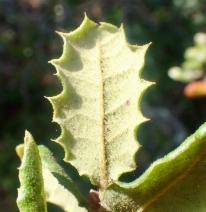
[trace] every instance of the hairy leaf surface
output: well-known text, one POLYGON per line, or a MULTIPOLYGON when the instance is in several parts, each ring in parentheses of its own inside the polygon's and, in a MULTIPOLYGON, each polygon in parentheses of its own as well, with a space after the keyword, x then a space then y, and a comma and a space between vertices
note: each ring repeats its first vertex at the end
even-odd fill
POLYGON ((42 169, 41 160, 39 154, 38 148, 33 138, 30 133, 26 131, 25 133, 24 144, 24 153, 19 147, 17 151, 19 156, 23 156, 21 165, 19 169, 19 178, 21 186, 19 190, 18 188, 18 193, 17 204, 19 208, 20 212, 29 212, 27 211, 36 212, 45 212, 47 211, 45 198, 44 191, 44 186, 42 174, 42 169))
MULTIPOLYGON (((46 202, 49 202, 59 206, 60 207, 65 211, 87 212, 85 211, 87 211, 85 207, 83 206, 88 206, 88 204, 68 175, 66 174, 64 170, 56 161, 49 149, 42 145, 38 146, 40 156, 42 164, 42 173, 44 181, 44 189, 46 200, 46 202)), ((22 159, 24 154, 24 146, 25 145, 21 144, 16 147, 16 151, 19 157, 22 159)))
POLYGON ((85 212, 87 211, 85 207, 82 207, 87 205, 87 203, 83 196, 80 193, 76 186, 65 172, 62 167, 58 165, 55 159, 50 151, 45 146, 41 145, 39 146, 38 146, 43 167, 43 174, 45 191, 46 197, 46 201, 54 204, 59 206, 65 211, 85 212))
POLYGON ((60 124, 62 131, 61 135, 56 141, 62 145, 66 152, 65 161, 69 162, 76 167, 80 174, 89 176, 91 182, 99 187, 101 192, 112 180, 117 180, 122 173, 128 172, 134 170, 136 166, 134 159, 134 155, 138 149, 139 145, 135 138, 135 130, 139 124, 146 120, 145 119, 138 108, 138 104, 143 91, 150 83, 140 79, 140 73, 144 63, 144 55, 149 45, 141 46, 143 47, 129 45, 126 40, 123 27, 118 28, 112 25, 102 22, 99 26, 86 17, 79 28, 70 33, 60 33, 64 43, 63 55, 59 59, 50 61, 56 67, 57 75, 61 80, 63 87, 62 93, 54 97, 49 98, 53 106, 54 110, 53 120, 60 124))
POLYGON ((150 166, 146 172, 138 179, 130 184, 117 182, 110 185, 105 192, 102 205, 114 212, 125 212, 123 211, 132 212, 172 212, 176 211, 181 212, 205 212, 206 208, 206 122, 195 134, 191 136, 178 148, 163 158, 158 160, 150 166))

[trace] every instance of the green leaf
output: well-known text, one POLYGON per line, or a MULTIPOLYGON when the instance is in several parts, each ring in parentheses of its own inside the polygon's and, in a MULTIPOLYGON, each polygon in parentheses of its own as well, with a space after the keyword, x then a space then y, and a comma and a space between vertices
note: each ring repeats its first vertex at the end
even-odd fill
POLYGON ((17 154, 21 160, 22 160, 24 153, 24 144, 20 144, 16 146, 16 150, 15 148, 17 154))
POLYGON ((195 134, 191 136, 175 150, 163 158, 158 160, 150 166, 146 172, 138 179, 130 184, 126 183, 116 182, 111 184, 104 193, 103 201, 102 204, 107 208, 115 212, 125 211, 130 212, 165 212, 163 211, 172 212, 176 211, 181 212, 205 212, 206 206, 206 131, 206 124, 205 122, 195 134))
POLYGON ((46 196, 46 201, 54 204, 59 206, 65 211, 86 212, 86 208, 80 206, 86 206, 87 202, 86 201, 67 174, 65 172, 62 167, 58 165, 55 159, 52 154, 45 146, 41 145, 39 148, 40 155, 42 162, 43 166, 43 170, 44 184, 46 196))
MULTIPOLYGON (((59 206, 60 207, 65 211, 72 211, 83 212, 88 211, 84 207, 88 206, 88 204, 68 175, 65 172, 62 167, 58 165, 55 159, 49 149, 42 145, 38 146, 40 156, 42 163, 42 168, 44 183, 44 187, 46 199, 46 201, 54 204, 59 206)), ((21 144, 16 147, 16 151, 18 155, 21 159, 23 158, 24 148, 24 146, 25 145, 21 144)))
POLYGON ((59 33, 63 39, 64 43, 63 55, 59 59, 50 61, 56 67, 57 75, 61 80, 63 87, 62 93, 49 99, 53 106, 54 110, 53 120, 61 126, 62 131, 61 136, 55 141, 64 147, 66 155, 64 160, 71 163, 78 170, 80 175, 87 175, 90 179, 92 183, 100 188, 100 193, 113 180, 117 180, 122 173, 133 171, 136 167, 134 156, 139 147, 135 134, 138 125, 145 120, 140 111, 138 105, 143 91, 152 84, 139 78, 144 62, 144 55, 149 45, 141 46, 143 47, 129 45, 126 40, 123 27, 118 28, 108 23, 102 23, 98 26, 86 17, 80 27, 73 32, 69 33, 59 33))
POLYGON ((24 144, 24 154, 20 149, 20 145, 17 149, 18 155, 22 155, 23 156, 21 165, 19 169, 19 178, 21 186, 19 190, 18 188, 18 193, 17 204, 21 212, 45 212, 47 211, 44 193, 44 186, 42 174, 42 167, 38 149, 36 144, 33 138, 30 133, 26 131, 25 133, 24 144))

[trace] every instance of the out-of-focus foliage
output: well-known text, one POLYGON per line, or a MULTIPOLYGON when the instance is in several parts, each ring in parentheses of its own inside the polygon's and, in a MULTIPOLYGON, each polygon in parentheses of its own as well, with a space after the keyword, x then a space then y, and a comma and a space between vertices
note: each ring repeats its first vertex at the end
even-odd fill
POLYGON ((195 45, 192 47, 188 47, 185 52, 184 55, 185 60, 182 64, 181 67, 172 67, 169 71, 169 75, 172 79, 177 80, 184 82, 189 82, 192 80, 197 79, 203 76, 204 74, 204 68, 206 64, 206 33, 199 33, 195 34, 194 39, 195 45))
POLYGON ((206 84, 205 80, 197 81, 193 81, 204 77, 206 69, 206 33, 200 33, 200 32, 196 34, 195 33, 194 40, 195 45, 186 49, 184 55, 185 60, 184 61, 181 65, 180 67, 176 66, 170 68, 168 73, 171 78, 178 81, 187 82, 185 83, 191 82, 185 87, 184 92, 184 94, 188 97, 192 98, 195 97, 206 96, 206 84))
MULTIPOLYGON (((142 106, 143 114, 152 120, 142 125, 138 133, 139 141, 143 146, 137 156, 138 164, 142 163, 138 170, 144 170, 150 162, 175 148, 188 134, 192 133, 206 120, 205 99, 189 100, 182 95, 184 84, 170 79, 167 74, 167 70, 172 66, 182 64, 184 50, 193 44, 193 36, 198 32, 204 32, 206 25, 206 0, 133 0, 129 1, 123 0, 76 0, 16 0, 0 0, 0 109, 0 176, 1 180, 0 189, 1 200, 0 205, 6 211, 18 212, 15 201, 17 194, 16 187, 19 187, 16 167, 20 164, 14 150, 16 145, 23 142, 24 129, 31 131, 37 142, 47 145, 61 161, 64 155, 62 148, 49 140, 54 139, 60 135, 59 125, 51 123, 52 115, 52 110, 49 103, 43 96, 53 96, 62 90, 59 81, 51 74, 56 72, 53 67, 46 62, 54 58, 59 58, 61 52, 62 40, 56 35, 54 31, 71 31, 81 23, 85 11, 91 19, 97 22, 101 21, 110 22, 115 25, 120 26, 123 22, 129 42, 135 44, 144 44, 153 42, 148 52, 146 60, 146 66, 143 72, 143 78, 150 81, 154 81, 158 83, 147 91, 143 97, 142 106), (142 136, 145 129, 148 136, 142 136), (149 155, 149 151, 154 153, 149 155)), ((78 180, 79 176, 75 170, 67 165, 78 185, 86 196, 89 188, 83 188, 78 180)), ((134 173, 121 179, 130 180, 140 173, 134 173)), ((55 209, 52 210, 49 205, 48 211, 59 211, 55 209)))
POLYGON ((179 80, 184 82, 188 82, 196 78, 198 78, 204 75, 204 70, 206 63, 206 33, 197 33, 196 35, 195 33, 194 39, 195 45, 192 47, 188 47, 186 50, 184 54, 185 60, 180 69, 180 72, 175 71, 175 68, 171 68, 169 72, 169 76, 175 80, 179 80), (177 76, 179 73, 179 77, 177 76))

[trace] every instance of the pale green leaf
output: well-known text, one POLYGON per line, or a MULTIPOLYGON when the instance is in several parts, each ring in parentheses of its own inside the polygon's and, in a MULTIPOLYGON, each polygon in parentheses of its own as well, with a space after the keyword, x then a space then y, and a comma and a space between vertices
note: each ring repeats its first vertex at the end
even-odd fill
POLYGON ((158 160, 150 166, 146 172, 137 180, 129 184, 125 183, 116 182, 107 187, 105 192, 102 204, 107 208, 115 212, 194 212, 206 212, 206 122, 195 134, 191 136, 175 150, 163 158, 158 160))
POLYGON ((126 40, 123 27, 118 28, 107 23, 102 23, 98 26, 86 17, 79 28, 70 33, 59 33, 63 39, 64 43, 63 55, 59 59, 50 61, 56 67, 57 75, 61 80, 63 87, 62 93, 54 97, 49 98, 53 106, 54 110, 53 120, 61 126, 62 131, 61 135, 56 142, 63 146, 66 154, 65 161, 69 162, 79 171, 80 175, 87 175, 90 179, 92 183, 100 188, 100 193, 113 180, 117 180, 122 173, 133 171, 136 167, 134 156, 139 147, 139 145, 135 138, 135 128, 146 119, 142 115, 138 106, 142 93, 151 83, 150 83, 139 78, 144 62, 144 55, 149 45, 141 46, 143 47, 129 45, 126 40))
POLYGON ((17 154, 21 160, 22 160, 24 153, 24 144, 21 144, 17 145, 15 149, 17 154))
POLYGON ((24 144, 24 152, 20 150, 22 150, 19 145, 18 149, 17 147, 17 152, 19 156, 23 156, 21 165, 19 169, 19 176, 20 183, 21 185, 19 190, 18 188, 18 193, 17 204, 19 208, 20 212, 47 212, 46 205, 44 191, 44 186, 42 174, 42 167, 40 158, 38 148, 33 138, 30 133, 26 131, 25 133, 24 144))
POLYGON ((46 197, 46 201, 54 204, 59 206, 60 207, 65 211, 78 212, 85 212, 87 211, 85 207, 80 207, 82 206, 86 206, 87 204, 86 200, 83 197, 78 190, 75 185, 69 177, 65 172, 62 167, 58 165, 51 152, 45 147, 41 145, 39 148, 40 156, 42 161, 43 169, 44 185, 46 197))

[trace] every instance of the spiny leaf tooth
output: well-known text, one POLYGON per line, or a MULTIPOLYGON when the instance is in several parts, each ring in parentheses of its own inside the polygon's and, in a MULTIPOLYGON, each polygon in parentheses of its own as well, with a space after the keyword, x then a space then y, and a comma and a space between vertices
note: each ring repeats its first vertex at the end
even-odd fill
POLYGON ((60 74, 62 70, 62 68, 66 67, 68 64, 68 68, 71 67, 70 62, 75 60, 76 58, 77 56, 78 58, 78 53, 73 45, 70 43, 68 38, 64 37, 62 37, 63 39, 63 53, 59 59, 54 59, 50 61, 51 64, 55 66, 57 73, 60 74))
POLYGON ((60 32, 58 31, 54 31, 63 38, 64 36, 65 38, 68 33, 60 32))
POLYGON ((57 122, 57 123, 61 124, 61 122, 59 118, 57 118, 61 116, 63 119, 65 116, 66 111, 65 113, 65 111, 70 108, 71 103, 69 104, 69 101, 67 100, 67 96, 65 95, 66 91, 68 94, 67 89, 63 89, 62 93, 59 94, 59 95, 52 97, 47 97, 47 98, 50 102, 52 105, 54 110, 53 115, 53 121, 57 122), (65 105, 65 102, 68 102, 68 104, 69 105, 65 105))
POLYGON ((84 19, 81 25, 75 30, 67 34, 68 37, 74 41, 74 42, 80 40, 78 39, 82 39, 82 34, 89 32, 89 31, 94 29, 94 28, 98 27, 98 24, 97 24, 89 19, 85 13, 85 15, 84 19))
POLYGON ((57 96, 53 97, 44 97, 48 99, 51 104, 53 108, 53 121, 57 121, 55 119, 56 115, 58 112, 58 107, 56 105, 54 100, 57 96))
POLYGON ((75 158, 75 155, 73 155, 70 149, 70 145, 69 147, 68 142, 67 143, 63 141, 65 141, 65 139, 70 139, 71 144, 72 143, 75 142, 68 130, 62 125, 60 125, 61 129, 61 135, 54 141, 60 144, 64 149, 65 153, 64 161, 68 161, 73 159, 71 158, 75 158))
POLYGON ((140 107, 140 103, 142 99, 142 97, 144 94, 144 93, 147 89, 148 88, 153 85, 155 85, 155 83, 143 80, 141 80, 141 87, 138 87, 138 88, 141 92, 139 96, 138 95, 138 100, 137 105, 138 103, 138 108, 141 109, 140 107))

